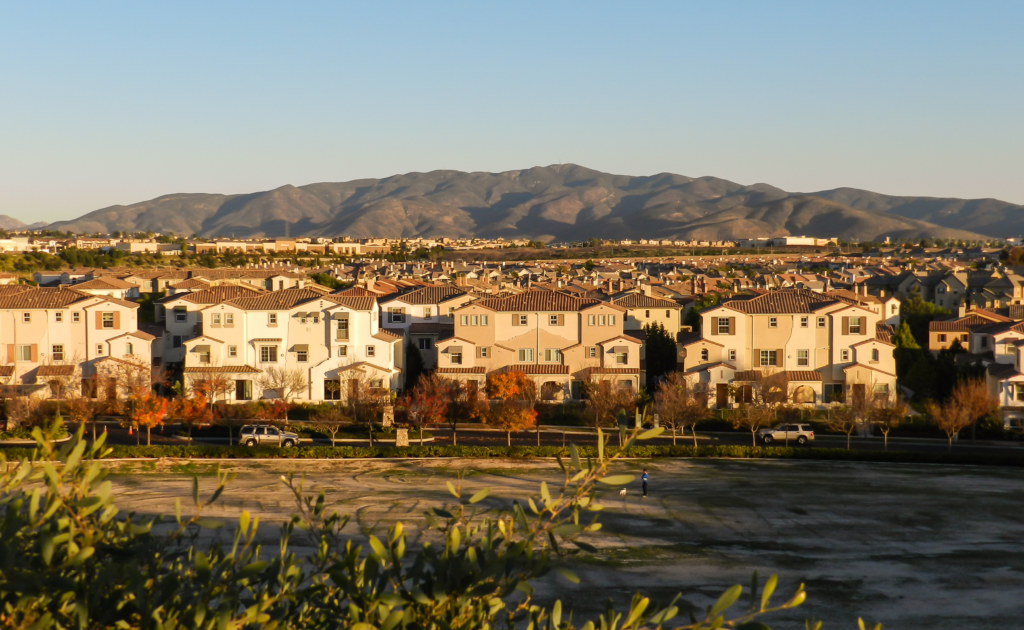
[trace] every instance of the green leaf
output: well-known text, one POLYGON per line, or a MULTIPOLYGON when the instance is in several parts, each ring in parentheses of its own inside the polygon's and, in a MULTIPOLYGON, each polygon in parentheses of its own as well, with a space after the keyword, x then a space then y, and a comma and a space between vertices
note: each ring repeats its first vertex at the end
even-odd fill
POLYGON ((449 491, 456 499, 460 499, 460 494, 455 487, 450 481, 446 481, 446 485, 449 491))
POLYGON ((656 427, 643 432, 636 437, 637 440, 645 440, 653 438, 658 436, 665 432, 665 427, 656 427))
POLYGON ((577 534, 583 531, 584 527, 580 525, 570 523, 566 523, 555 527, 551 531, 558 536, 567 537, 577 534))
POLYGON ((599 427, 597 430, 597 437, 598 457, 599 461, 604 461, 604 438, 602 430, 599 427))
POLYGON ((580 461, 578 449, 575 443, 570 443, 569 447, 572 465, 575 470, 579 471, 583 470, 580 461))
POLYGON ((472 496, 469 500, 469 504, 475 504, 487 497, 491 492, 491 488, 485 488, 472 495, 472 496))
POLYGON ((449 519, 454 518, 452 513, 446 510, 439 508, 432 508, 432 510, 436 515, 440 517, 449 519))
POLYGON ((674 606, 669 606, 652 616, 648 621, 649 624, 659 625, 663 624, 678 615, 678 607, 674 606))
POLYGON ((574 584, 579 584, 580 580, 573 572, 568 569, 564 567, 558 567, 557 569, 559 572, 565 579, 574 584))
POLYGON ((708 614, 709 619, 715 619, 735 603, 742 593, 742 587, 739 585, 734 585, 725 591, 711 608, 708 614))
POLYGON ((550 494, 546 482, 541 482, 540 488, 541 496, 545 503, 548 503, 550 500, 550 494))
POLYGON ((218 520, 210 519, 201 519, 196 521, 196 523, 199 527, 207 529, 219 529, 223 527, 223 522, 218 520))
POLYGON ((556 600, 552 607, 551 612, 550 610, 551 627, 556 629, 560 626, 562 610, 561 600, 556 600))
POLYGON ((777 574, 770 577, 765 584, 761 599, 761 608, 762 610, 768 607, 769 601, 777 585, 777 574))
POLYGON ((249 564, 242 568, 241 572, 243 575, 250 576, 258 573, 264 570, 269 564, 265 561, 256 561, 249 564))
POLYGON ((573 541, 573 545, 574 544, 581 549, 590 553, 595 553, 598 551, 596 547, 588 543, 581 541, 573 541))
POLYGON ((200 507, 199 494, 199 482, 198 477, 193 477, 193 486, 192 491, 193 503, 196 507, 200 507))
POLYGON ((624 628, 633 625, 641 616, 646 609, 650 602, 649 598, 643 598, 632 608, 629 615, 623 625, 624 628))
POLYGON ((635 476, 631 475, 615 475, 601 478, 597 480, 600 483, 608 485, 624 485, 632 482, 635 480, 635 476))
POLYGON ((370 535, 369 539, 369 543, 375 555, 382 559, 386 559, 388 556, 387 550, 379 539, 375 536, 370 535))

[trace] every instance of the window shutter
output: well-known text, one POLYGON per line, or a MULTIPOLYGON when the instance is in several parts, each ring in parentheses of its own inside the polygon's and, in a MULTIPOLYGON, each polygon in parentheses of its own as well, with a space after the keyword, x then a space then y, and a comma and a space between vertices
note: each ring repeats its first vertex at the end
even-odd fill
POLYGON ((95 326, 97 330, 101 330, 102 328, 102 313, 100 312, 96 312, 95 315, 95 326))
POLYGON ((728 317, 728 325, 729 335, 735 335, 735 317, 728 317))
POLYGON ((711 335, 718 335, 718 324, 719 318, 713 316, 710 321, 711 321, 711 335))
POLYGON ((517 314, 513 314, 512 317, 512 325, 515 326, 519 326, 519 315, 517 314))
POLYGON ((7 363, 15 363, 16 358, 15 355, 15 344, 7 344, 7 363))
POLYGON ((849 333, 849 317, 842 317, 842 331, 844 335, 848 335, 849 333))
POLYGON ((777 350, 776 361, 776 365, 779 367, 785 367, 785 348, 777 350))
POLYGON ((120 329, 120 312, 115 311, 113 314, 113 327, 116 331, 120 329))
POLYGON ((564 324, 564 314, 558 314, 557 316, 556 325, 561 326, 565 325, 564 324))
POLYGON ((38 362, 38 344, 30 344, 30 358, 31 362, 38 362))

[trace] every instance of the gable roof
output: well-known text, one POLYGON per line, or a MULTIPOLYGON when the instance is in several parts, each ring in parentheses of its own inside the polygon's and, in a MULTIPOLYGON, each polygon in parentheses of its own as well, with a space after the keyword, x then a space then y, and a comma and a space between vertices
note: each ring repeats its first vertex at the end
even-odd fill
POLYGON ((452 285, 438 285, 436 286, 429 286, 418 289, 399 295, 389 297, 386 301, 382 301, 382 304, 388 303, 396 301, 411 305, 429 305, 436 304, 463 296, 467 295, 466 292, 452 285))
POLYGON ((681 308, 681 305, 672 301, 652 297, 638 293, 633 293, 622 297, 613 299, 610 303, 627 308, 647 308, 676 309, 681 308))
POLYGON ((598 300, 587 298, 579 298, 558 292, 532 289, 525 292, 504 297, 490 298, 482 298, 469 303, 491 310, 501 312, 534 311, 579 311, 585 308, 601 304, 598 300))
POLYGON ((813 313, 832 304, 843 303, 849 304, 853 300, 831 299, 819 293, 803 289, 782 289, 773 291, 745 300, 732 300, 722 303, 722 307, 748 314, 775 314, 798 313, 813 313))

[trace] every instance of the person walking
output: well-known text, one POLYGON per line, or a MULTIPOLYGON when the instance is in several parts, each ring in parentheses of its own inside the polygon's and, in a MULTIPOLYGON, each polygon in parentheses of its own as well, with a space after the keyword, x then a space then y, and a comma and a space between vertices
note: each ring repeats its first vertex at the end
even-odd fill
POLYGON ((648 474, 647 469, 644 469, 642 476, 642 497, 645 498, 648 496, 648 484, 649 478, 648 474))

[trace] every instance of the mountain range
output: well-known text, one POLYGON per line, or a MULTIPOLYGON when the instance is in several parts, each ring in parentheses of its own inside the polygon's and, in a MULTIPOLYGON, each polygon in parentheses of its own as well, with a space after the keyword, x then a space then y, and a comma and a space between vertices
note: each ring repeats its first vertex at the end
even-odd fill
POLYGON ((614 175, 570 164, 494 173, 443 170, 337 183, 318 183, 244 194, 172 194, 129 205, 110 206, 48 227, 77 232, 149 231, 213 237, 349 236, 354 237, 526 237, 548 241, 578 241, 593 237, 614 239, 667 238, 719 240, 770 236, 801 235, 865 241, 885 238, 951 237, 970 240, 1024 234, 1024 207, 993 199, 970 200, 926 197, 900 197, 849 188, 794 194, 767 184, 742 185, 714 177, 689 177, 666 173, 649 176, 614 175))
POLYGON ((0 214, 0 229, 11 230, 29 230, 40 229, 48 225, 46 222, 39 222, 28 224, 8 215, 4 215, 0 214))

